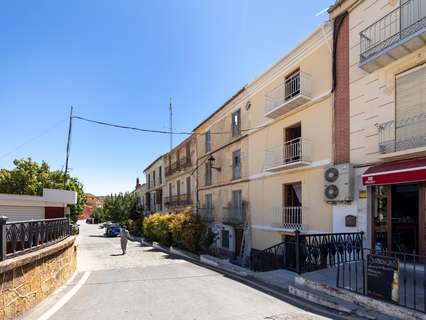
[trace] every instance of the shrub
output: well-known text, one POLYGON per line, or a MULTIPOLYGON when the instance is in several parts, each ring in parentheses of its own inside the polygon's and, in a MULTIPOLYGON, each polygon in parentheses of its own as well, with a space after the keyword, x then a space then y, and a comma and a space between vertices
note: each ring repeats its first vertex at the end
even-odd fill
POLYGON ((191 209, 187 208, 181 212, 163 215, 157 213, 145 218, 143 225, 145 236, 151 239, 166 245, 171 245, 185 249, 197 253, 208 248, 212 241, 206 225, 202 223, 199 217, 192 214, 191 209))
POLYGON ((127 224, 126 224, 130 234, 136 236, 141 236, 143 233, 143 223, 144 219, 142 218, 137 218, 139 219, 131 220, 133 219, 128 219, 127 224))

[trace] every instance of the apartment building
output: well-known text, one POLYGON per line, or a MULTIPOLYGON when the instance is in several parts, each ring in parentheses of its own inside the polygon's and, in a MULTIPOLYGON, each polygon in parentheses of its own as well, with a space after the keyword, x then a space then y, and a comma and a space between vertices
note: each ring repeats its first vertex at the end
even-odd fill
POLYGON ((161 155, 148 166, 144 171, 146 183, 145 202, 145 212, 149 214, 155 212, 162 212, 164 209, 163 197, 165 184, 164 159, 164 155, 161 155))
POLYGON ((294 236, 294 231, 298 230, 302 233, 313 233, 332 232, 332 206, 325 201, 323 195, 323 179, 325 168, 332 163, 332 96, 331 92, 332 80, 331 74, 332 64, 332 27, 330 23, 324 23, 268 70, 247 86, 245 99, 250 100, 250 126, 257 129, 250 131, 248 137, 250 156, 248 160, 249 170, 249 189, 252 249, 261 250, 281 242, 285 236, 294 236))
POLYGON ((360 222, 359 228, 366 232, 367 244, 374 247, 397 251, 426 254, 425 226, 426 176, 426 1, 422 0, 339 0, 330 10, 330 16, 335 22, 335 106, 336 130, 335 149, 341 153, 336 155, 337 161, 350 161, 355 169, 355 200, 352 204, 335 208, 333 214, 340 217, 349 213, 356 216, 360 222))
POLYGON ((175 212, 187 207, 194 207, 196 195, 195 165, 197 156, 196 151, 196 139, 195 135, 191 135, 168 153, 164 155, 165 173, 164 207, 167 212, 175 212))
POLYGON ((248 176, 248 137, 246 129, 248 125, 248 115, 250 111, 250 105, 246 105, 238 99, 244 92, 246 88, 242 88, 216 111, 194 129, 197 139, 197 162, 196 166, 197 192, 197 197, 199 204, 198 212, 203 220, 218 234, 216 246, 221 254, 232 257, 239 255, 242 243, 244 226, 249 209, 248 176))

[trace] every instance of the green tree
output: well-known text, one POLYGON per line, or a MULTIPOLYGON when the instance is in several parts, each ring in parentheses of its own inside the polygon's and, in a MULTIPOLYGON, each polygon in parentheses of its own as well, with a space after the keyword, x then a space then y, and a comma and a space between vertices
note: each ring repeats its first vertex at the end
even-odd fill
POLYGON ((137 198, 135 194, 127 192, 125 193, 112 194, 105 197, 103 204, 103 208, 104 216, 106 220, 110 220, 115 223, 126 224, 129 219, 134 219, 138 217, 138 214, 136 210, 137 198))
MULTIPOLYGON (((43 188, 64 189, 64 175, 60 170, 51 170, 47 162, 43 161, 40 164, 30 158, 25 159, 15 159, 13 163, 15 167, 9 170, 7 169, 0 169, 0 193, 22 194, 31 195, 42 195, 43 188)), ((67 185, 65 189, 75 191, 77 192, 77 204, 70 206, 71 221, 76 222, 83 210, 86 202, 86 198, 82 183, 75 177, 71 177, 68 173, 67 178, 67 185)))

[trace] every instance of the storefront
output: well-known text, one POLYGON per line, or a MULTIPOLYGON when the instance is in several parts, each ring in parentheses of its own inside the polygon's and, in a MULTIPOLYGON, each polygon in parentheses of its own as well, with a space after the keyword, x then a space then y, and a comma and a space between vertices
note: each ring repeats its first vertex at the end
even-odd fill
POLYGON ((385 249, 393 251, 420 254, 426 254, 425 226, 426 166, 426 158, 385 163, 375 166, 370 167, 363 175, 363 184, 371 189, 372 201, 370 205, 372 215, 371 224, 371 231, 372 247, 378 249, 385 249))

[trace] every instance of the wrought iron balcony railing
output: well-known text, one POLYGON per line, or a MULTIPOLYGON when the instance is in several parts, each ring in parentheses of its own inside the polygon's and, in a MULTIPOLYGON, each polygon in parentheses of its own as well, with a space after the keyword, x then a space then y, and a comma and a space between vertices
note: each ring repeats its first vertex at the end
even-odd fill
POLYGON ((301 206, 286 206, 288 207, 276 208, 273 209, 274 221, 273 226, 289 230, 303 230, 303 210, 301 206))
POLYGON ((311 99, 311 76, 304 72, 300 71, 287 79, 280 85, 265 95, 265 116, 272 118, 275 118, 305 103, 311 99))
POLYGON ((419 115, 396 121, 389 121, 378 125, 379 133, 379 152, 383 154, 411 149, 426 146, 426 114, 419 114, 419 115))
POLYGON ((192 158, 184 156, 186 157, 181 157, 179 161, 180 162, 180 166, 182 169, 187 167, 191 165, 192 163, 191 159, 192 158))
POLYGON ((190 194, 180 194, 182 195, 177 195, 165 197, 164 200, 166 206, 169 207, 181 206, 190 205, 192 204, 192 199, 190 194))
POLYGON ((244 224, 246 217, 246 211, 244 206, 242 207, 224 207, 223 210, 223 215, 222 220, 224 224, 234 224, 232 225, 244 224))
POLYGON ((208 223, 214 222, 214 208, 212 207, 208 207, 210 208, 200 208, 198 209, 198 213, 200 217, 203 222, 208 223))
POLYGON ((303 165, 307 165, 311 163, 311 144, 309 140, 303 139, 299 137, 299 138, 294 139, 286 142, 281 145, 272 148, 265 151, 265 171, 276 171, 284 169, 303 165))
MULTIPOLYGON (((400 44, 409 40, 420 32, 426 31, 426 2, 423 0, 408 0, 402 1, 401 5, 365 29, 360 34, 360 62, 361 66, 371 59, 383 54, 389 49, 396 47, 400 44)), ((389 62, 405 54, 396 52, 388 59, 384 59, 378 65, 386 65, 388 60, 389 62)), ((404 51, 411 51, 409 46, 404 46, 404 51)), ((422 40, 421 45, 424 45, 422 40)))

